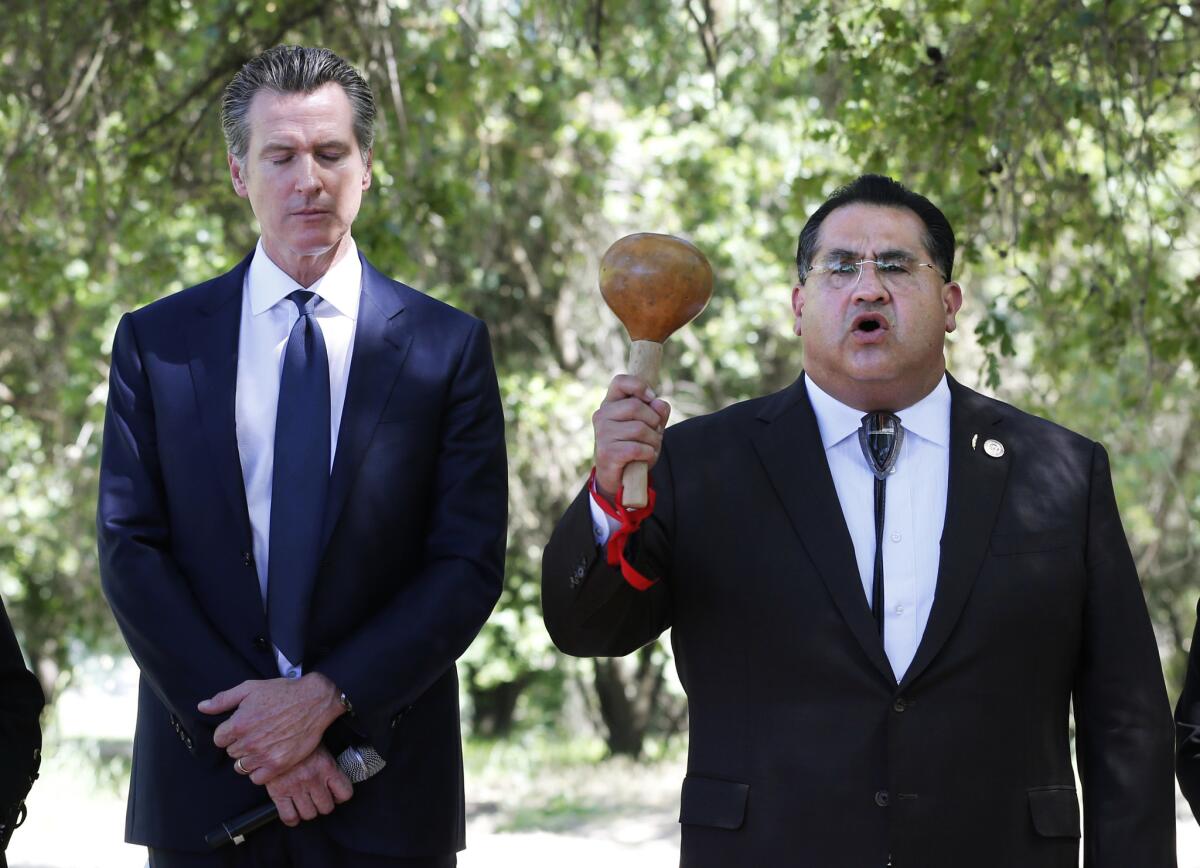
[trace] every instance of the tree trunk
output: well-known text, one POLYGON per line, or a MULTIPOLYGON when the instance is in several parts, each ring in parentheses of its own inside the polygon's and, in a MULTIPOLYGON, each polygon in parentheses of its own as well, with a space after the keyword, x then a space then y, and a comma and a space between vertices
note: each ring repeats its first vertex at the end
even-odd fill
POLYGON ((477 670, 473 667, 466 667, 466 680, 468 694, 471 700, 470 728, 474 736, 487 739, 503 739, 510 735, 515 723, 515 708, 520 696, 530 682, 530 674, 524 674, 514 680, 483 686, 478 683, 477 670))
POLYGON ((655 721, 664 680, 665 655, 655 659, 655 643, 639 650, 630 663, 630 658, 597 658, 594 662, 594 684, 601 718, 606 730, 606 742, 611 754, 637 758, 642 754, 645 738, 655 721))

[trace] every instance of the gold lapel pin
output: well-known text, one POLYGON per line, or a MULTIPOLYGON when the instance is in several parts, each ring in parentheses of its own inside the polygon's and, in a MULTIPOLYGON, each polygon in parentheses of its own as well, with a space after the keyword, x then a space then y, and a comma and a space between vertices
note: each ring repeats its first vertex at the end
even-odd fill
POLYGON ((984 442, 983 448, 986 454, 993 458, 1001 458, 1005 453, 1005 448, 1003 444, 997 440, 993 439, 989 439, 984 442))

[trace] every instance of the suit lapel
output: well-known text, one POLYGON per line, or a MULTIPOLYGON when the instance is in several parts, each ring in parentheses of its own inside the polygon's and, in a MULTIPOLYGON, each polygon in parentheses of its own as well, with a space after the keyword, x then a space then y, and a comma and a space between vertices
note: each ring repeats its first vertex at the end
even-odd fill
MULTIPOLYGON (((211 471, 217 478, 245 550, 252 550, 252 536, 236 434, 236 386, 242 291, 251 254, 232 270, 214 281, 188 325, 189 366, 194 385, 201 426, 211 454, 211 471)), ((267 629, 265 613, 254 571, 246 570, 244 579, 230 582, 231 603, 217 627, 234 647, 240 647, 247 636, 266 635, 267 629)), ((246 658, 264 678, 279 675, 265 654, 246 658)))
POLYGON ((229 272, 214 281, 198 308, 198 315, 190 319, 188 333, 189 365, 196 394, 199 415, 212 457, 212 467, 245 540, 252 539, 236 434, 236 387, 241 298, 245 273, 253 253, 229 272))
POLYGON ((852 540, 844 519, 803 377, 778 395, 764 407, 758 418, 765 423, 754 437, 754 445, 789 519, 839 611, 866 655, 891 684, 895 681, 860 581, 852 540))
POLYGON ((395 284, 381 274, 363 258, 362 296, 354 340, 349 377, 323 523, 322 549, 328 544, 383 409, 407 354, 412 338, 406 318, 402 315, 405 307, 395 284))
POLYGON ((996 458, 986 453, 984 445, 989 439, 999 439, 1000 416, 985 398, 948 377, 951 394, 950 461, 946 511, 934 601, 929 620, 914 658, 900 686, 902 690, 926 669, 944 645, 957 624, 985 557, 1004 492, 1010 464, 1009 451, 996 458))

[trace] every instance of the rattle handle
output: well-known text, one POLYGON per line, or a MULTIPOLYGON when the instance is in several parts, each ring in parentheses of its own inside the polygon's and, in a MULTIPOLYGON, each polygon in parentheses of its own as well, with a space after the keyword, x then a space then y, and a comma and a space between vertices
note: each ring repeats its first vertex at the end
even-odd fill
MULTIPOLYGON (((657 392, 663 348, 662 343, 646 340, 637 340, 632 342, 628 369, 630 374, 640 379, 657 392)), ((647 504, 648 464, 642 460, 626 464, 622 473, 622 506, 630 508, 641 508, 647 504)))

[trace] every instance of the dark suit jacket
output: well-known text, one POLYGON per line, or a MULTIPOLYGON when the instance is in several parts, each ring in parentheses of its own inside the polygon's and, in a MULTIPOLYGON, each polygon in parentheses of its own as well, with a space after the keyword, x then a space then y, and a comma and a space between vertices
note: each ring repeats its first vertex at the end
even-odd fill
POLYGON ((680 807, 684 868, 884 868, 890 855, 898 868, 1076 868, 1081 825, 1070 748, 1068 709, 1075 702, 1088 868, 1164 868, 1175 865, 1170 715, 1154 637, 1114 500, 1106 454, 1098 444, 953 383, 949 489, 935 602, 915 659, 898 685, 876 631, 802 377, 786 390, 669 428, 654 477, 657 509, 626 549, 642 572, 662 579, 646 592, 636 591, 597 555, 585 491, 566 512, 544 553, 542 589, 546 624, 557 646, 573 655, 622 655, 653 639, 668 627, 690 710, 690 751, 680 807), (989 438, 1002 442, 1005 455, 993 459, 982 448, 989 438))
MULTIPOLYGON (((501 590, 507 502, 502 410, 486 330, 481 322, 380 274, 364 260, 362 294, 346 398, 325 511, 324 550, 310 609, 305 670, 323 672, 352 699, 355 725, 386 758, 388 767, 324 821, 333 837, 357 850, 404 857, 450 853, 463 847, 464 811, 455 662, 485 621, 501 590)), ((123 317, 114 342, 97 517, 103 588, 142 674, 127 823, 127 840, 163 848, 204 850, 204 835, 224 820, 267 801, 265 790, 235 773, 227 756, 211 743, 217 721, 197 711, 197 702, 246 679, 278 678, 256 574, 235 430, 235 391, 241 298, 248 257, 230 272, 123 317)))
MULTIPOLYGON (((40 715, 44 705, 44 695, 37 679, 25 664, 10 621, 4 607, 0 603, 0 824, 9 822, 12 812, 28 793, 40 763, 41 732, 40 715)), ((4 855, 0 850, 0 866, 7 864, 4 855)))
POLYGON ((1195 817, 1200 821, 1200 602, 1198 602, 1196 628, 1193 635, 1184 687, 1176 708, 1177 762, 1177 774, 1181 790, 1189 802, 1195 817))

